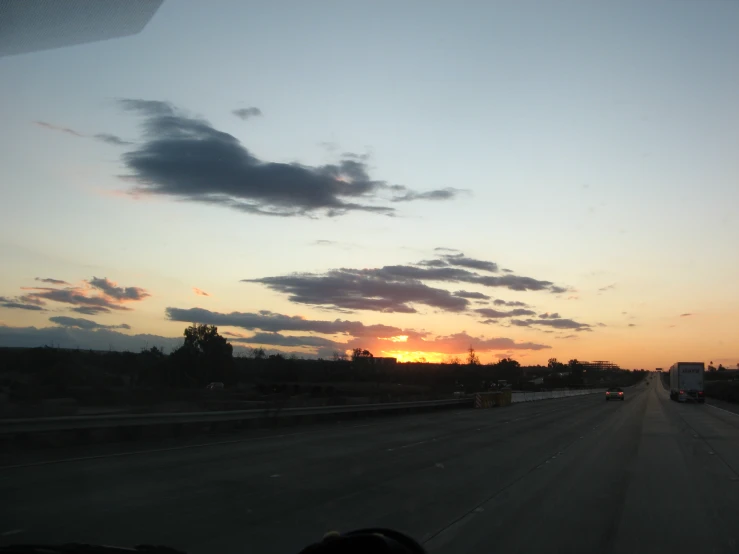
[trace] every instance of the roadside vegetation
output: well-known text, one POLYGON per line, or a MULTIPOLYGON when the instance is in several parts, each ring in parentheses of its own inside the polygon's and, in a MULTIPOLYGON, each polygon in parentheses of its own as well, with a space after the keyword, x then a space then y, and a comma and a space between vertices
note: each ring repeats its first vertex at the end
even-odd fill
POLYGON ((137 353, 61 349, 47 347, 27 349, 11 348, 0 349, 0 414, 3 418, 125 412, 247 409, 268 406, 309 406, 440 399, 510 386, 514 389, 531 391, 587 387, 626 386, 642 379, 646 372, 622 370, 597 371, 587 368, 576 360, 563 363, 551 358, 546 366, 523 366, 515 359, 505 358, 490 364, 481 364, 479 357, 471 347, 465 359, 451 358, 445 363, 394 363, 392 359, 374 357, 368 350, 356 348, 350 356, 338 352, 330 359, 302 359, 296 356, 268 355, 260 348, 253 349, 248 355, 234 355, 232 345, 212 325, 193 325, 185 328, 182 345, 170 354, 155 346, 137 353))

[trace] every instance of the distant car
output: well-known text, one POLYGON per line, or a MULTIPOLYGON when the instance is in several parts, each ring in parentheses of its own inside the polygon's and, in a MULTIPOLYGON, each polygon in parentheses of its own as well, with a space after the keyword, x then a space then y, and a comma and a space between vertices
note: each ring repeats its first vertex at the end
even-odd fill
POLYGON ((622 389, 617 387, 612 387, 606 391, 605 396, 607 402, 612 399, 624 401, 624 393, 622 389))

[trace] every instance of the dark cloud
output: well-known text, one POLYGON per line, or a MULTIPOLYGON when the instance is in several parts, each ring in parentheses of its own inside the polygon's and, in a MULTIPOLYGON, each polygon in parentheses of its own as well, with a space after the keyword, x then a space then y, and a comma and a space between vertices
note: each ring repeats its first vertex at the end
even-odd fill
POLYGON ((459 250, 454 248, 438 247, 437 247, 433 249, 436 252, 445 253, 443 252, 450 253, 459 253, 459 250))
POLYGON ((442 267, 446 267, 449 265, 446 261, 439 259, 434 259, 430 260, 423 260, 415 264, 426 267, 434 267, 438 268, 442 267))
POLYGON ((447 255, 443 256, 444 260, 450 265, 488 271, 491 272, 498 272, 498 267, 497 263, 466 257, 462 254, 454 254, 452 255, 447 255))
POLYGON ((527 316, 528 315, 535 315, 534 311, 526 309, 516 309, 508 311, 501 311, 493 309, 487 308, 481 308, 474 311, 486 317, 493 319, 527 316))
MULTIPOLYGON (((114 282, 106 278, 93 277, 90 281, 85 281, 86 286, 68 286, 63 288, 45 287, 21 287, 28 292, 21 299, 27 303, 43 306, 49 301, 73 305, 72 311, 83 314, 92 315, 108 313, 112 310, 127 311, 131 309, 123 304, 130 302, 140 301, 150 296, 148 292, 139 287, 120 287, 114 282)), ((47 278, 44 282, 51 282, 47 278)))
POLYGON ((476 299, 489 300, 490 296, 477 292, 472 292, 461 290, 454 292, 454 295, 463 298, 472 299, 476 299))
POLYGON ((424 341, 432 348, 434 347, 442 349, 439 351, 461 352, 466 350, 471 347, 480 352, 486 352, 496 350, 541 350, 551 348, 550 346, 530 342, 518 343, 511 339, 507 338, 493 338, 473 337, 463 332, 444 337, 438 337, 430 341, 424 341))
POLYGON ((32 288, 30 293, 27 296, 39 301, 51 301, 61 303, 71 304, 86 308, 86 311, 78 310, 74 310, 76 311, 90 315, 101 313, 107 313, 111 310, 131 310, 104 296, 87 296, 87 291, 75 288, 56 289, 50 288, 32 288))
POLYGON ((88 330, 99 329, 131 329, 130 325, 126 324, 110 325, 104 325, 88 319, 63 316, 55 316, 49 318, 49 321, 65 327, 71 327, 88 330))
POLYGON ((684 313, 679 315, 681 316, 679 317, 689 317, 693 315, 692 313, 684 313))
POLYGON ((55 285, 71 285, 67 282, 62 280, 50 278, 42 278, 36 277, 35 280, 37 281, 55 285))
POLYGON ((527 307, 529 306, 525 303, 520 301, 507 301, 499 299, 497 299, 493 301, 494 306, 495 305, 501 306, 516 307, 527 307))
POLYGON ((150 296, 150 294, 142 288, 138 287, 120 287, 114 282, 106 278, 100 278, 94 277, 87 282, 92 286, 102 291, 107 296, 122 302, 127 301, 139 301, 150 296))
POLYGON ((567 287, 553 286, 551 288, 550 286, 550 291, 555 294, 562 294, 570 291, 567 287))
POLYGON ((86 136, 70 128, 56 125, 41 121, 34 121, 34 124, 43 128, 56 131, 61 132, 77 137, 83 137, 86 136))
POLYGON ((206 121, 188 116, 166 102, 125 99, 120 101, 121 106, 144 117, 143 130, 146 141, 136 149, 123 155, 123 162, 131 173, 125 178, 138 184, 131 192, 164 195, 192 201, 223 206, 253 214, 284 216, 336 216, 352 211, 363 211, 393 215, 395 209, 371 203, 396 200, 451 198, 454 194, 451 190, 419 192, 370 178, 365 162, 344 158, 337 163, 315 167, 292 163, 278 163, 259 160, 234 137, 213 127, 206 121))
POLYGON ((402 195, 391 199, 395 202, 403 202, 419 200, 447 200, 452 199, 460 193, 465 191, 451 187, 448 187, 443 189, 420 192, 409 191, 402 195))
POLYGON ((631 323, 627 325, 629 326, 627 327, 636 327, 636 324, 631 323))
POLYGON ((133 142, 124 140, 117 136, 112 134, 106 133, 99 133, 94 135, 94 138, 99 141, 112 145, 120 146, 124 146, 133 144, 133 142))
POLYGON ((45 311, 41 304, 36 301, 29 302, 23 301, 23 297, 19 298, 9 298, 0 296, 0 307, 10 309, 19 309, 31 311, 45 311))
POLYGON ((570 334, 568 335, 556 337, 555 338, 564 340, 569 339, 575 339, 579 338, 578 336, 573 334, 570 334))
POLYGON ((400 279, 369 274, 362 270, 341 269, 331 271, 325 274, 299 274, 262 278, 243 281, 260 283, 275 291, 287 294, 292 302, 315 305, 329 305, 346 309, 367 310, 385 312, 415 313, 416 309, 410 304, 421 304, 447 311, 464 311, 470 303, 465 299, 453 295, 447 290, 431 287, 418 280, 410 278, 400 279))
POLYGON ((537 319, 515 320, 511 320, 511 324, 523 327, 542 326, 546 326, 558 329, 573 329, 579 331, 591 331, 591 325, 577 322, 571 319, 559 318, 557 319, 537 319))
POLYGON ((259 108, 255 107, 250 107, 246 108, 241 108, 233 110, 232 114, 238 117, 243 120, 246 120, 253 117, 261 116, 262 112, 259 108))
POLYGON ((101 314, 110 313, 110 311, 107 307, 89 306, 78 306, 76 307, 70 308, 70 310, 80 314, 87 315, 96 315, 101 314))
POLYGON ((426 282, 433 281, 452 283, 467 283, 491 287, 502 287, 517 291, 554 290, 553 283, 523 276, 511 275, 496 276, 477 273, 468 269, 420 262, 426 265, 397 265, 371 269, 335 269, 322 274, 301 273, 242 280, 262 284, 275 291, 289 295, 289 299, 294 302, 319 306, 336 307, 341 309, 415 313, 414 303, 449 311, 459 312, 468 308, 469 303, 464 295, 452 294, 448 290, 429 286, 426 282))
POLYGON ((259 330, 272 333, 284 331, 313 332, 332 335, 341 334, 359 337, 372 336, 387 337, 399 335, 427 336, 425 332, 418 332, 387 325, 366 325, 361 322, 336 319, 332 321, 306 319, 299 316, 288 316, 264 310, 256 313, 242 312, 221 313, 199 308, 184 309, 169 307, 164 311, 169 320, 190 323, 194 322, 213 325, 237 327, 249 330, 259 330))
POLYGON ((110 329, 85 329, 77 327, 55 326, 38 328, 34 327, 13 327, 0 324, 0 347, 21 347, 30 348, 48 345, 64 348, 76 348, 106 351, 110 350, 139 352, 143 348, 154 346, 162 347, 170 351, 182 345, 183 339, 179 337, 166 337, 147 334, 129 335, 110 329))
POLYGON ((328 339, 322 337, 310 336, 290 336, 277 333, 257 333, 252 336, 240 337, 232 339, 233 342, 239 342, 243 343, 289 347, 326 347, 336 349, 346 348, 344 344, 328 339))
POLYGON ((449 353, 464 353, 471 346, 480 352, 499 350, 537 350, 551 348, 546 345, 529 342, 518 343, 509 338, 499 338, 473 337, 464 332, 447 336, 433 337, 427 332, 379 324, 375 325, 366 325, 359 321, 337 320, 332 321, 312 320, 265 311, 254 313, 220 313, 198 308, 184 309, 170 307, 165 310, 168 318, 175 321, 206 323, 224 327, 231 326, 258 332, 251 336, 239 335, 226 330, 221 333, 235 338, 236 342, 247 344, 265 344, 278 346, 316 348, 319 356, 334 350, 347 350, 357 347, 366 348, 373 352, 412 351, 449 353), (348 340, 344 342, 337 339, 311 336, 284 335, 283 332, 315 333, 323 335, 334 335, 348 340))
POLYGON ((502 271, 500 272, 509 273, 514 273, 514 271, 510 269, 504 268, 500 270, 502 271))
POLYGON ((559 319, 561 316, 557 313, 551 313, 551 314, 547 312, 547 313, 540 314, 539 317, 543 319, 559 319))

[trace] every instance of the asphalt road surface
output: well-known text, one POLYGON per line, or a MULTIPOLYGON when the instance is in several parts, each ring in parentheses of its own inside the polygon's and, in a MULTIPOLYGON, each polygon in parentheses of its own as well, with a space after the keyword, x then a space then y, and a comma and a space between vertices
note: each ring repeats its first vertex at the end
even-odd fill
POLYGON ((392 527, 417 537, 432 553, 531 552, 635 553, 646 552, 739 552, 739 415, 714 406, 672 403, 656 377, 626 391, 625 402, 606 402, 601 394, 518 405, 503 409, 457 411, 290 429, 273 436, 247 436, 235 442, 83 459, 94 450, 76 452, 77 460, 0 468, 0 542, 6 543, 71 541, 126 545, 144 543, 165 544, 197 554, 294 553, 329 530, 347 530, 367 526, 392 527))

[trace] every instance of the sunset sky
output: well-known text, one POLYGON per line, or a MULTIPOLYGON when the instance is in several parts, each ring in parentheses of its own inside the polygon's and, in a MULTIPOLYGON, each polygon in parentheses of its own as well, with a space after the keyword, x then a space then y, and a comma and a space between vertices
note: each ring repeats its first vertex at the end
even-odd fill
POLYGON ((623 367, 654 369, 683 359, 735 366, 739 359, 739 32, 739 2, 678 2, 497 2, 462 5, 452 2, 277 2, 165 0, 140 34, 0 57, 0 188, 0 346, 58 346, 137 351, 148 344, 176 347, 190 322, 215 323, 236 347, 256 347, 314 357, 358 346, 381 356, 437 361, 475 347, 484 363, 510 355, 524 364, 546 363, 547 358, 614 361, 623 367))

